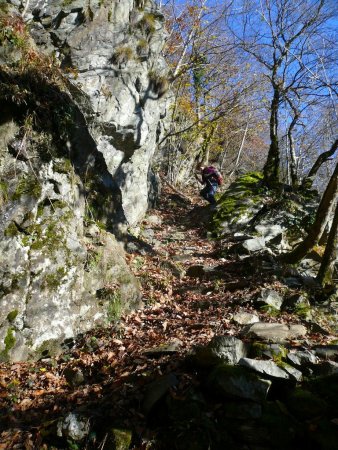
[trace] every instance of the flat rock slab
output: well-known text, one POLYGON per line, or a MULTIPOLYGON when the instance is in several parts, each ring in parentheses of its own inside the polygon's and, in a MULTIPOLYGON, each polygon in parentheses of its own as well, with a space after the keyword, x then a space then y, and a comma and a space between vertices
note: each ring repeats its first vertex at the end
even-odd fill
POLYGON ((247 337, 251 337, 256 338, 267 341, 279 343, 287 342, 289 340, 304 337, 307 332, 306 328, 302 325, 295 324, 293 325, 289 325, 277 323, 269 323, 259 322, 251 325, 246 328, 243 332, 247 337))
POLYGON ((283 302, 283 299, 277 291, 269 289, 263 289, 257 301, 264 304, 272 307, 278 310, 280 310, 283 302))
POLYGON ((307 366, 318 363, 318 360, 314 353, 308 350, 306 350, 302 351, 290 352, 287 356, 288 361, 293 365, 296 367, 307 366))
POLYGON ((219 395, 230 398, 240 398, 260 402, 265 400, 271 385, 271 381, 260 379, 256 374, 249 371, 245 367, 220 365, 221 366, 216 367, 209 377, 208 382, 208 386, 210 390, 219 395))
POLYGON ((262 237, 256 237, 258 238, 249 239, 243 242, 242 246, 246 251, 251 252, 256 252, 265 249, 266 245, 265 239, 262 237))
POLYGON ((242 325, 247 325, 259 322, 259 318, 255 314, 244 312, 239 312, 234 315, 233 320, 236 323, 242 325))
POLYGON ((263 375, 266 375, 273 378, 284 379, 289 379, 289 374, 279 367, 278 367, 276 363, 272 361, 257 360, 248 358, 240 358, 239 365, 246 367, 255 371, 263 375))
POLYGON ((165 354, 169 354, 178 352, 182 344, 182 343, 179 339, 171 341, 170 342, 161 344, 158 346, 148 349, 144 350, 144 354, 148 356, 160 356, 165 354))

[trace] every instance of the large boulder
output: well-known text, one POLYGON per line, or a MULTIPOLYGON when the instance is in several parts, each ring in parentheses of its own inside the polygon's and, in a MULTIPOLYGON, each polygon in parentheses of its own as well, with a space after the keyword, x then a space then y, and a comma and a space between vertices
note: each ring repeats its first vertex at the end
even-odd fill
POLYGON ((18 2, 12 2, 1 12, 7 16, 5 37, 1 40, 0 93, 1 110, 0 127, 0 359, 16 361, 60 352, 60 342, 99 325, 108 325, 119 318, 122 312, 141 305, 138 283, 127 267, 123 247, 116 239, 128 225, 135 225, 143 216, 156 189, 156 182, 151 170, 151 162, 161 130, 160 119, 165 116, 166 66, 160 54, 164 42, 163 17, 151 0, 142 8, 132 0, 116 1, 112 3, 51 0, 43 3, 33 0, 25 5, 24 22, 30 21, 29 28, 25 26, 15 5, 20 6, 18 2))
POLYGON ((220 363, 233 364, 237 364, 239 360, 247 355, 247 349, 244 343, 240 340, 231 336, 214 336, 207 346, 203 346, 197 347, 193 356, 194 362, 199 366, 212 366, 220 363))

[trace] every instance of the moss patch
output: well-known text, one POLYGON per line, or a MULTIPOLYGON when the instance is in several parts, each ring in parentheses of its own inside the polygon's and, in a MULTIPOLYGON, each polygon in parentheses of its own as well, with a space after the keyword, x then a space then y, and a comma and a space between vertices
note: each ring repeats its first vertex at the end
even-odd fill
POLYGON ((44 289, 56 290, 62 283, 62 279, 66 276, 67 272, 65 268, 58 268, 55 273, 48 274, 45 276, 41 287, 44 289))
POLYGON ((18 229, 14 223, 15 222, 11 222, 8 226, 4 231, 4 236, 7 237, 12 237, 12 238, 18 235, 19 233, 18 229))
POLYGON ((123 311, 121 295, 120 290, 115 287, 106 286, 101 289, 97 291, 97 297, 99 300, 103 300, 108 302, 107 315, 109 321, 115 321, 119 320, 121 316, 123 311))
POLYGON ((13 322, 17 316, 18 314, 18 310, 14 310, 12 311, 7 315, 7 319, 9 322, 13 322))
POLYGON ((41 194, 41 190, 42 192, 40 181, 32 174, 30 174, 25 176, 20 179, 12 196, 12 200, 18 200, 20 199, 22 195, 29 195, 35 198, 39 198, 41 194))
POLYGON ((8 201, 8 185, 4 181, 0 181, 0 207, 8 201))
POLYGON ((130 430, 114 428, 111 430, 111 434, 115 445, 114 448, 117 450, 126 450, 130 448, 130 446, 132 438, 132 433, 130 430))
POLYGON ((244 213, 248 212, 250 215, 250 208, 254 205, 263 203, 263 196, 265 192, 263 185, 263 174, 256 172, 251 172, 239 177, 220 198, 218 201, 219 206, 213 217, 211 224, 211 231, 217 236, 222 234, 223 224, 225 222, 237 222, 244 213))
POLYGON ((8 355, 10 350, 15 346, 16 339, 15 338, 15 332, 14 328, 9 327, 7 331, 6 337, 4 338, 4 342, 5 348, 0 354, 0 361, 8 361, 9 357, 8 355))

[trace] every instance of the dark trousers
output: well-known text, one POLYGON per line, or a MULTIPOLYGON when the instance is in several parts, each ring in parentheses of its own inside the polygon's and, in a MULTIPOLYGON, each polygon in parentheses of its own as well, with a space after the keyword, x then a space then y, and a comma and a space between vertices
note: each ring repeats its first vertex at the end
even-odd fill
POLYGON ((205 199, 211 204, 215 204, 216 202, 215 197, 214 197, 218 187, 217 183, 207 183, 205 187, 200 191, 200 195, 205 199))

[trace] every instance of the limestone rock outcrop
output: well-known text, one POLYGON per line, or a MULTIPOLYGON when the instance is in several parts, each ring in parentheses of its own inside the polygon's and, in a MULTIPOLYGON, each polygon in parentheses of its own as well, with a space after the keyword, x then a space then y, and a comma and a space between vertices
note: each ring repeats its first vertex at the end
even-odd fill
POLYGON ((57 352, 61 342, 98 325, 107 325, 124 311, 141 305, 139 286, 125 262, 123 245, 117 241, 115 231, 137 223, 145 214, 155 187, 151 162, 161 130, 161 120, 165 115, 167 71, 161 52, 164 41, 163 17, 153 1, 115 0, 109 2, 68 0, 29 1, 23 7, 20 1, 12 0, 1 10, 0 53, 0 208, 0 359, 16 361, 57 352))

